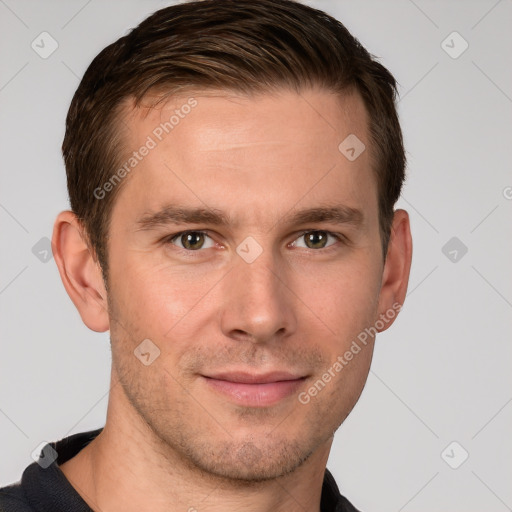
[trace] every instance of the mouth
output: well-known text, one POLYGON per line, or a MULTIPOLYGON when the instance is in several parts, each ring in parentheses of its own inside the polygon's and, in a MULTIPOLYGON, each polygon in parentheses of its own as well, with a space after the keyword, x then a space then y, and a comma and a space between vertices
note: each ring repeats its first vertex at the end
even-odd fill
POLYGON ((242 372, 228 372, 209 375, 201 375, 204 382, 212 391, 226 396, 232 401, 239 405, 251 407, 268 407, 274 405, 292 395, 297 391, 307 377, 302 375, 286 372, 273 372, 262 374, 258 374, 242 372))

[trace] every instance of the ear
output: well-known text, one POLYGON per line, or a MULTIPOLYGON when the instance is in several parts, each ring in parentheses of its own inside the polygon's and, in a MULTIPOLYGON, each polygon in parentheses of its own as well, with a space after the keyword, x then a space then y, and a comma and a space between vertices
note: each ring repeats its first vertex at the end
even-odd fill
POLYGON ((412 256, 412 240, 408 213, 403 210, 397 210, 394 215, 383 274, 379 299, 379 311, 380 317, 386 315, 386 322, 380 322, 385 325, 377 331, 381 332, 387 329, 393 322, 405 299, 409 278, 412 256))
POLYGON ((107 296, 100 267, 86 241, 86 237, 82 225, 74 213, 70 211, 63 211, 58 215, 54 224, 52 243, 55 260, 64 286, 69 296, 76 307, 85 325, 95 332, 103 332, 109 330, 109 322, 107 296))

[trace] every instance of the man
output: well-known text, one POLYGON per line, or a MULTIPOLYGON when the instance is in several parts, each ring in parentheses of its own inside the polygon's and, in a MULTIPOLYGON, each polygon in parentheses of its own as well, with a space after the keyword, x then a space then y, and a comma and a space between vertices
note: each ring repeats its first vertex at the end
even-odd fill
POLYGON ((73 99, 67 119, 63 150, 72 210, 59 213, 53 232, 54 254, 64 286, 86 325, 95 332, 111 331, 112 375, 107 418, 104 429, 79 434, 44 447, 39 461, 26 468, 20 483, 1 489, 2 511, 191 511, 269 510, 356 511, 339 491, 326 466, 334 434, 358 400, 370 369, 375 333, 391 326, 405 298, 413 248, 407 212, 393 209, 404 179, 405 157, 395 105, 395 82, 391 74, 370 56, 339 22, 321 12, 289 0, 209 0, 179 4, 156 12, 127 35, 103 50, 90 65, 73 99))

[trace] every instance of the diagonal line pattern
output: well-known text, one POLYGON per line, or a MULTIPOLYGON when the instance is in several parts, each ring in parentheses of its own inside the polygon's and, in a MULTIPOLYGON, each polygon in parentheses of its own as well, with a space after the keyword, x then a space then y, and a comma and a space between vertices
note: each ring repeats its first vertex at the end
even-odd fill
POLYGON ((29 231, 25 228, 25 226, 21 224, 21 222, 8 211, 4 205, 0 204, 0 207, 17 223, 28 235, 29 231))
POLYGON ((8 81, 1 87, 0 88, 0 92, 13 80, 18 76, 18 74, 26 68, 27 65, 28 67, 29 62, 26 62, 8 81))
POLYGON ((285 491, 288 496, 303 510, 306 511, 308 510, 297 500, 295 496, 278 481, 276 481, 277 485, 284 491, 285 491))
MULTIPOLYGON (((416 417, 433 433, 435 434, 430 427, 423 422, 423 420, 417 416, 407 404, 400 399, 400 397, 393 392, 389 386, 388 386, 372 371, 377 378, 397 397, 416 417)), ((437 473, 417 492, 405 505, 404 504, 400 510, 401 511, 407 505, 424 489, 437 477, 439 473, 437 473)), ((482 427, 473 437, 475 437, 492 421, 508 404, 512 399, 510 399, 493 417, 493 418, 482 427)), ((417 82, 402 98, 402 99, 418 85, 423 79, 424 78, 436 67, 438 63, 437 63, 417 82)), ((498 498, 509 510, 511 510, 506 503, 497 496, 492 489, 489 488, 485 482, 483 482, 477 474, 473 472, 478 479, 498 498)), ((69 20, 68 21, 62 28, 65 28, 81 11, 92 1, 90 0, 69 20)), ((416 287, 407 294, 408 295, 418 288, 438 267, 436 266, 416 287)), ((482 18, 482 19, 477 22, 472 28, 475 28, 478 24, 479 23, 501 2, 501 0, 498 0, 498 1, 482 18)), ((408 0, 419 10, 438 28, 439 28, 437 24, 420 9, 413 0, 408 0)), ((508 304, 510 304, 491 284, 480 274, 477 269, 473 267, 476 272, 495 290, 500 296, 506 300, 508 304)), ((80 421, 82 421, 83 417, 87 416, 92 409, 102 400, 103 400, 106 395, 103 395, 96 403, 79 421, 77 424, 81 422, 80 421)), ((19 73, 28 65, 28 61, 16 74, 16 75, 11 78, 1 89, 0 87, 0 91, 19 73)), ((438 233, 439 233, 435 227, 431 224, 411 205, 434 230, 438 233)), ((195 399, 177 380, 168 372, 171 377, 172 378, 191 396, 195 399)), ((28 267, 25 267, 11 282, 19 276, 28 267)), ((5 3, 3 0, 0 0, 0 2, 4 4, 9 10, 15 14, 5 3)), ((73 74, 79 78, 64 62, 63 63, 73 74)), ((480 68, 473 63, 485 76, 487 76, 480 68)), ((304 302, 303 304, 314 314, 315 314, 304 302)), ((500 90, 510 101, 510 98, 500 89, 500 90)), ((1 293, 12 283, 9 283, 0 293, 1 293)), ((287 287, 297 298, 297 295, 287 286, 287 287)), ((16 16, 24 25, 28 27, 21 19, 16 16)), ((227 273, 214 285, 215 287, 217 283, 227 275, 227 273)), ((121 323, 116 320, 119 324, 126 331, 122 325, 121 323)), ((472 232, 480 225, 483 221, 481 223, 474 228, 472 232)), ((26 436, 24 437, 28 437, 27 435, 22 432, 20 428, 19 430, 26 436)), ((304 196, 302 196, 302 197, 296 204, 301 201, 304 196)), ((333 169, 331 168, 324 177, 333 169)), ((273 272, 277 279, 278 278, 279 280, 279 277, 273 272)), ((494 210, 490 212, 486 218, 491 214, 494 210)), ((286 285, 280 278, 280 280, 286 287, 286 285)), ((198 401, 198 403, 204 410, 204 408, 198 401)), ((211 417, 211 415, 205 408, 205 410, 211 417)), ((329 126, 333 127, 328 123, 328 121, 324 119, 329 125, 329 126)), ((308 101, 303 98, 308 104, 310 103, 308 101)), ((5 415, 1 409, 0 408, 0 412, 1 412, 5 415)), ((495 83, 494 85, 499 89, 499 88, 495 83)), ((323 179, 323 177, 317 182, 317 183, 323 179)), ((210 289, 205 295, 208 293, 212 289, 210 289)), ((215 417, 214 419, 212 415, 212 420, 213 418, 216 422, 215 417)), ((27 232, 28 234, 28 231, 22 226, 27 232)), ((113 385, 117 385, 118 382, 115 382, 117 383, 113 385)), ((321 319, 317 316, 318 319, 321 320, 321 319)), ((283 487, 284 490, 286 491, 287 490, 283 487)), ((316 184, 311 187, 313 188, 316 184)), ((322 322, 325 326, 325 324, 323 321, 322 322)), ((311 108, 315 109, 311 106, 310 104, 311 108)), ((218 424, 222 427, 223 429, 222 425, 218 424)), ((322 117, 320 113, 319 115, 322 117)), ((273 271, 269 269, 271 272, 273 271)), ((195 307, 196 303, 193 307, 195 307)), ((74 428, 73 426, 71 430, 74 428)), ((488 77, 490 81, 490 79, 488 76, 487 79, 488 77)), ((328 326, 325 327, 329 328, 328 326)), ((309 192, 310 191, 306 192, 309 193, 309 192)), ((496 206, 495 210, 497 208, 496 206)), ((11 420, 10 420, 11 422, 13 421, 11 420)), ((437 434, 436 437, 438 437, 437 434)))
POLYGON ((20 432, 25 436, 25 438, 29 439, 29 437, 13 420, 1 409, 0 408, 0 413, 2 413, 9 422, 20 432))
POLYGON ((473 61, 471 61, 474 66, 494 85, 510 102, 512 102, 512 98, 506 94, 500 86, 488 75, 473 61))
POLYGON ((435 437, 439 439, 439 437, 429 425, 422 419, 419 416, 404 400, 397 395, 397 393, 390 388, 372 369, 371 372, 390 392, 409 410, 435 437))
POLYGON ((500 292, 499 292, 495 286, 493 286, 491 282, 477 270, 475 266, 471 265, 471 266, 476 273, 496 292, 508 305, 512 307, 512 303, 500 292))
MULTIPOLYGON (((100 302, 92 293, 88 288, 86 291, 89 295, 96 303, 99 306, 108 314, 110 322, 114 322, 121 327, 126 334, 128 338, 133 340, 131 334, 124 326, 119 319, 100 302)), ((67 433, 66 436, 70 434, 73 429, 100 403, 106 396, 110 395, 112 389, 119 384, 120 380, 119 378, 113 385, 110 385, 108 391, 101 396, 89 409, 71 428, 67 433)))
POLYGON ((498 4, 500 4, 502 0, 498 0, 480 19, 471 27, 471 31, 472 30, 479 24, 496 8, 498 4))
POLYGON ((510 402, 512 402, 512 398, 510 398, 490 419, 475 433, 471 439, 473 440, 497 417, 510 402))
MULTIPOLYGON (((165 335, 166 337, 173 328, 207 295, 232 269, 231 269, 218 280, 192 307, 189 311, 178 320, 167 332, 165 335)), ((180 181, 207 209, 211 209, 178 175, 165 161, 163 163, 180 181)), ((321 321, 330 332, 334 335, 335 333, 330 327, 326 325, 324 321, 290 289, 271 269, 269 269, 303 304, 310 310, 313 315, 321 321)), ((291 211, 306 195, 336 167, 334 164, 327 172, 312 185, 308 191, 303 194, 299 199, 288 211, 291 211)), ((270 229, 269 231, 280 222, 279 218, 270 229)), ((280 218, 282 219, 286 214, 287 212, 280 218)))
MULTIPOLYGON (((220 488, 220 484, 218 484, 207 494, 199 501, 199 503, 203 503, 204 502, 216 491, 220 488)), ((190 511, 190 508, 189 509, 190 511)))
POLYGON ((512 509, 504 500, 500 498, 497 494, 489 485, 484 482, 480 476, 475 473, 476 472, 472 470, 472 472, 477 479, 497 498, 509 511, 512 511, 512 509))
POLYGON ((439 474, 439 472, 437 472, 434 476, 430 478, 428 482, 409 499, 398 511, 399 512, 400 512, 412 501, 432 482, 439 474))
POLYGON ((218 420, 205 408, 203 404, 194 397, 169 371, 165 368, 163 368, 166 373, 182 388, 184 392, 188 394, 196 403, 198 405, 221 427, 231 438, 232 436, 218 420))
POLYGON ((28 29, 29 27, 20 16, 18 16, 14 10, 10 7, 7 4, 4 0, 0 0, 0 4, 1 2, 19 21, 28 29))
POLYGON ((64 436, 65 437, 71 434, 71 433, 80 423, 104 398, 108 396, 113 388, 118 385, 120 381, 118 380, 111 386, 110 386, 106 393, 103 394, 88 410, 67 432, 64 436))
POLYGON ((495 211, 499 206, 500 205, 496 205, 478 224, 470 231, 470 235, 471 234, 495 211))
POLYGON ((326 118, 299 92, 298 94, 305 103, 329 126, 332 130, 336 132, 335 128, 334 128, 326 118))
POLYGON ((81 11, 93 0, 88 0, 70 19, 60 28, 63 29, 68 26, 71 21, 76 18, 81 11))
POLYGON ((282 280, 271 268, 267 267, 266 268, 291 292, 291 293, 323 324, 331 333, 331 334, 336 335, 335 331, 332 330, 311 308, 282 280))
POLYGON ((406 296, 407 297, 411 294, 435 271, 438 267, 438 265, 437 265, 416 285, 413 289, 409 291, 408 292, 406 296))
POLYGON ((113 312, 108 310, 92 293, 87 287, 85 290, 88 293, 92 300, 94 300, 98 306, 99 306, 107 313, 109 317, 109 321, 112 320, 122 328, 129 337, 131 337, 131 336, 129 332, 124 326, 121 322, 113 313, 113 312))
POLYGON ((61 62, 80 82, 81 79, 79 75, 65 62, 62 59, 61 62))
POLYGON ((401 196, 402 200, 406 202, 430 227, 438 234, 439 234, 439 232, 435 226, 419 211, 416 207, 403 196, 401 196))
MULTIPOLYGON (((113 322, 120 326, 126 334, 127 337, 133 341, 131 334, 118 318, 110 311, 94 296, 90 290, 86 289, 86 291, 89 295, 96 303, 99 306, 108 314, 109 318, 109 322, 113 322)), ((69 435, 74 428, 101 402, 105 397, 110 395, 111 390, 119 384, 120 380, 119 378, 113 385, 109 385, 108 391, 101 396, 89 409, 71 428, 66 435, 69 435)))
POLYGON ((28 267, 29 266, 25 266, 11 281, 0 290, 0 295, 19 277, 28 267))
POLYGON ((440 62, 436 62, 416 83, 407 91, 402 95, 400 97, 398 101, 398 103, 401 101, 411 92, 430 74, 439 63, 440 62))
POLYGON ((435 27, 439 29, 439 27, 430 16, 427 15, 413 0, 409 0, 409 2, 415 6, 435 27))

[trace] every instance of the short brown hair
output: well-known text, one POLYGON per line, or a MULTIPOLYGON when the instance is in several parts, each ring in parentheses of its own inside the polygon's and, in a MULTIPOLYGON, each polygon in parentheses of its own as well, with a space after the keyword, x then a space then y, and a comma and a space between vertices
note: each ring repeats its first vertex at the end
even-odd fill
POLYGON ((121 108, 130 98, 136 107, 151 91, 168 95, 192 88, 199 90, 222 89, 247 94, 288 87, 299 92, 306 87, 318 87, 337 93, 356 91, 361 95, 369 115, 370 152, 376 176, 379 196, 379 220, 383 251, 386 256, 394 208, 403 184, 406 160, 396 106, 396 81, 390 72, 374 58, 340 22, 323 12, 292 0, 203 0, 183 3, 164 8, 151 15, 137 27, 101 51, 90 64, 72 100, 66 120, 66 132, 62 146, 71 208, 85 228, 85 233, 107 279, 107 243, 112 207, 121 186, 117 186, 100 201, 93 192, 112 177, 120 163, 120 153, 123 147, 122 135, 118 128, 121 108))

